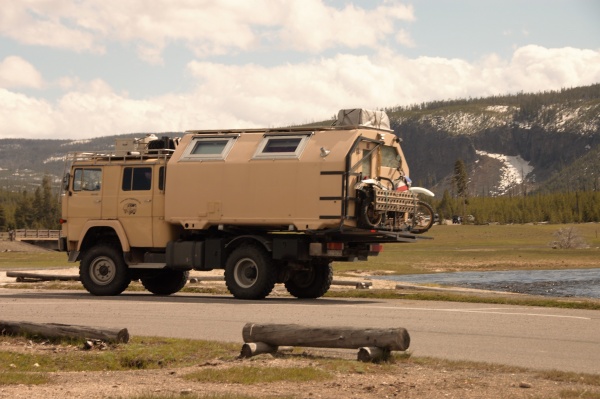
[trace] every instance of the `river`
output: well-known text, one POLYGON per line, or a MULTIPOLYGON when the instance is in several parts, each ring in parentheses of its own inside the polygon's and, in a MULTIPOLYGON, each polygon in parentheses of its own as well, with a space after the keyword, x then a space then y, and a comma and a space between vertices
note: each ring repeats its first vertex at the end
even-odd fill
POLYGON ((372 279, 382 279, 403 282, 422 284, 432 283, 450 286, 509 292, 556 297, 577 297, 600 298, 600 268, 594 269, 539 270, 497 271, 475 272, 462 272, 408 275, 373 276, 372 279))

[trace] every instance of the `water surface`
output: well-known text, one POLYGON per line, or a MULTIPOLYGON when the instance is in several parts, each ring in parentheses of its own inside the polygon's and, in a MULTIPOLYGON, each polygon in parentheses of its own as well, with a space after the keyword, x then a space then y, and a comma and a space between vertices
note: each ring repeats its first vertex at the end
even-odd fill
POLYGON ((432 283, 451 286, 510 292, 557 297, 579 297, 600 298, 600 268, 594 269, 544 270, 466 272, 380 276, 373 276, 373 279, 382 279, 403 282, 428 284, 432 283))

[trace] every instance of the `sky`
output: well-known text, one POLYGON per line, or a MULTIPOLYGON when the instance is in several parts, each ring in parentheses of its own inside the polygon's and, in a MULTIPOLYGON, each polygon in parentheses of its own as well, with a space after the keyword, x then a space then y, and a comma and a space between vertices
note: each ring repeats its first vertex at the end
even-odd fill
POLYGON ((0 14, 0 138, 82 139, 133 132, 168 132, 189 130, 276 127, 330 119, 342 108, 376 109, 438 100, 551 90, 600 83, 600 0, 586 0, 251 0, 4 0, 0 14))

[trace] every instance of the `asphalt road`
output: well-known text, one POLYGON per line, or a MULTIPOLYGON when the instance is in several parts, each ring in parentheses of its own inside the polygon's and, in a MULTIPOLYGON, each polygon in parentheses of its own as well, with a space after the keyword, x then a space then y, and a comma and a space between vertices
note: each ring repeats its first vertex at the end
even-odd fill
POLYGON ((161 336, 237 342, 242 343, 242 328, 246 322, 267 323, 294 323, 312 326, 405 327, 411 336, 410 351, 416 356, 429 356, 449 359, 479 361, 541 369, 552 369, 600 374, 600 311, 573 310, 499 305, 391 300, 337 299, 301 300, 290 298, 270 298, 260 301, 240 301, 229 297, 187 294, 180 293, 170 297, 159 297, 146 293, 129 293, 114 297, 95 297, 83 292, 13 290, 0 288, 0 320, 61 323, 101 327, 127 328, 132 336, 161 336))

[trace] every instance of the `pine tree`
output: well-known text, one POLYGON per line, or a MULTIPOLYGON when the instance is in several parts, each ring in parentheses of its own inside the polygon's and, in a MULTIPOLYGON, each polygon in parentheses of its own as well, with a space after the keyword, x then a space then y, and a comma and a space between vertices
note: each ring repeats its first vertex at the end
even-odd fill
POLYGON ((15 212, 15 224, 17 229, 24 228, 29 228, 33 227, 33 224, 35 215, 33 210, 32 203, 27 191, 23 191, 21 197, 18 202, 15 212))
POLYGON ((59 209, 58 204, 56 198, 53 194, 51 184, 51 177, 47 175, 43 177, 41 192, 42 200, 40 222, 43 228, 53 229, 58 228, 57 222, 60 217, 58 213, 59 209))
POLYGON ((466 169, 464 162, 459 158, 455 163, 454 168, 454 172, 452 180, 456 191, 455 191, 457 196, 460 200, 461 205, 460 212, 464 219, 466 215, 466 208, 468 193, 468 177, 466 169))
POLYGON ((455 211, 454 201, 451 196, 448 190, 444 190, 442 198, 436 208, 438 211, 442 219, 449 219, 454 215, 455 211))
POLYGON ((455 162, 454 167, 454 172, 452 180, 453 184, 455 188, 457 197, 462 198, 468 198, 468 178, 465 163, 460 159, 455 162))
POLYGON ((5 209, 4 207, 0 205, 0 231, 5 231, 8 229, 7 220, 5 209))

